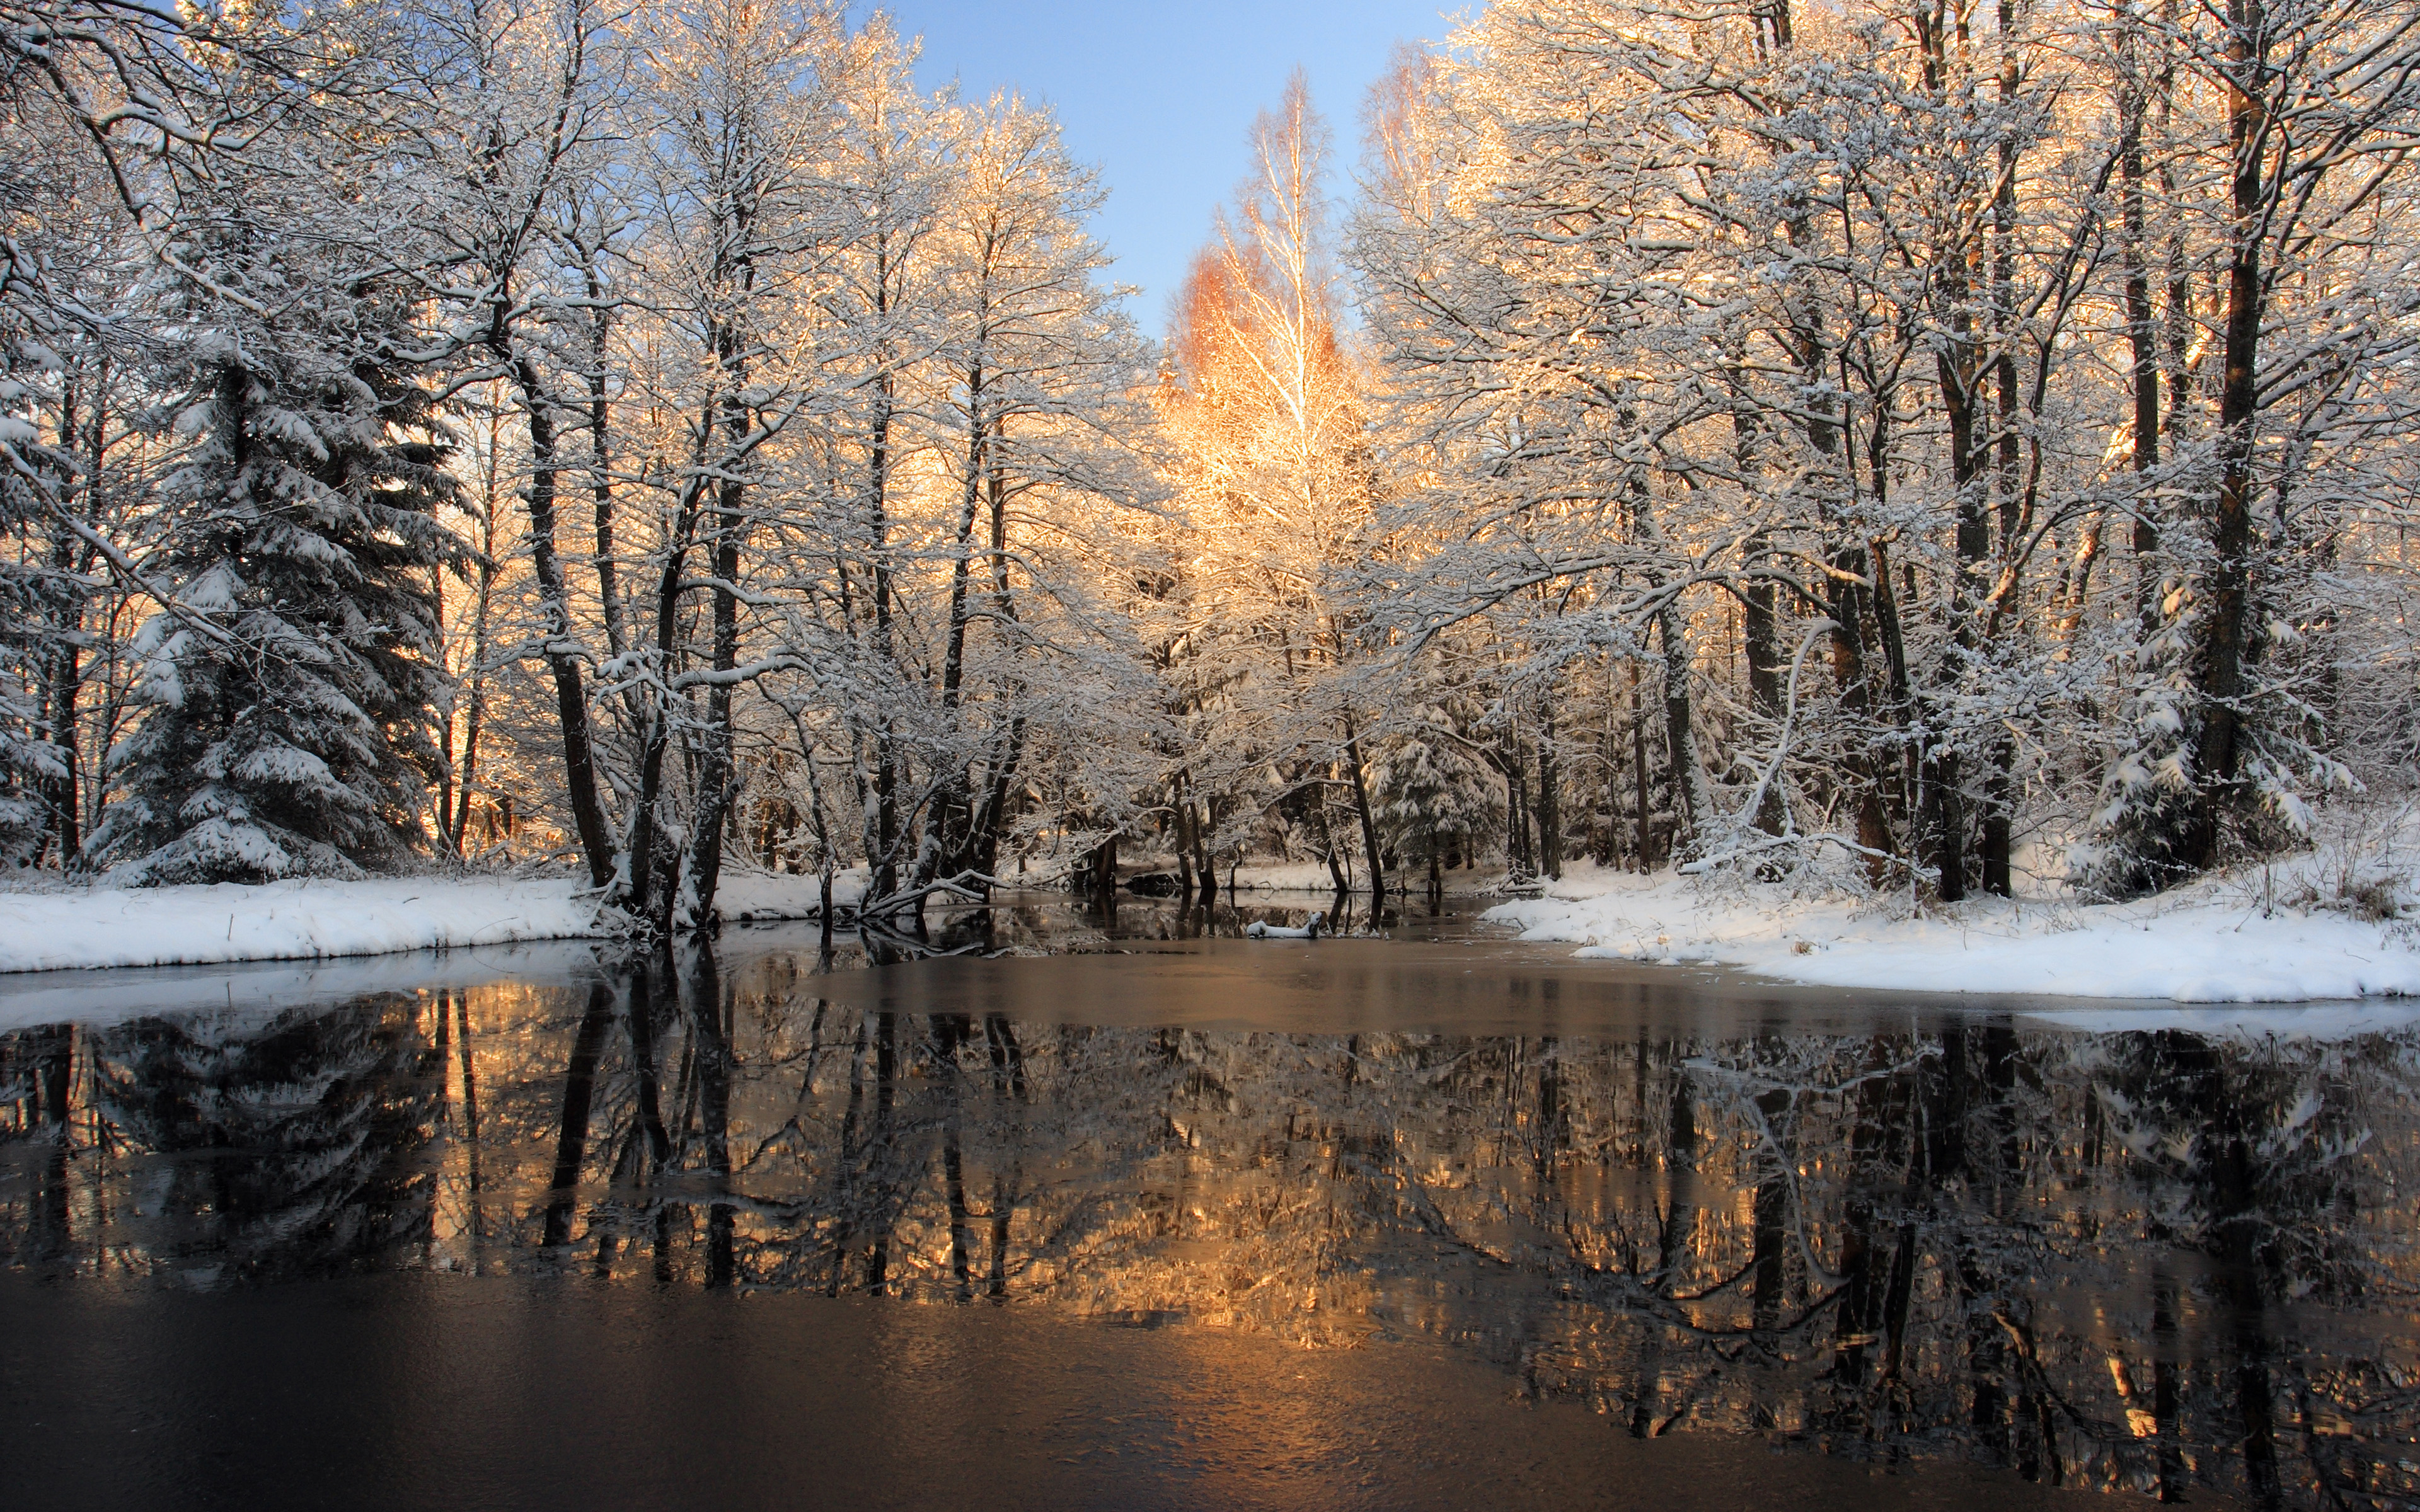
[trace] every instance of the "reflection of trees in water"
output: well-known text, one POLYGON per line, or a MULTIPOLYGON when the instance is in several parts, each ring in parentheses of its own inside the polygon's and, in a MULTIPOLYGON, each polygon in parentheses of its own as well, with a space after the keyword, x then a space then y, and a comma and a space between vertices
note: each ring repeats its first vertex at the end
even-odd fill
POLYGON ((279 1276, 339 1271, 357 1259, 427 1242, 431 1219, 431 1178, 423 1156, 432 1128, 430 1003, 391 995, 361 1000, 337 1012, 291 1013, 240 1028, 204 1017, 148 1021, 104 1031, 52 1027, 0 1038, 0 1097, 22 1068, 40 1090, 0 1125, 19 1142, 7 1224, 0 1240, 14 1258, 72 1263, 94 1270, 220 1267, 238 1276, 279 1276))
POLYGON ((829 1002, 786 956, 721 971, 701 955, 654 961, 592 988, 380 997, 245 1026, 196 1019, 0 1037, 0 1112, 10 1147, 0 1241, 16 1263, 277 1277, 367 1265, 576 1270, 614 1279, 893 1294, 939 1302, 1022 1298, 1143 1322, 1173 1315, 1334 1347, 1397 1334, 1448 1338, 1500 1360, 1532 1394, 1578 1396, 1638 1436, 1709 1427, 1763 1432, 1874 1459, 1978 1452, 2040 1480, 2164 1491, 2217 1484, 2257 1503, 2376 1504, 2411 1495, 2416 1351, 2408 1331, 2415 1043, 2405 1038, 2257 1045, 2180 1034, 2023 1035, 2006 1021, 1959 1020, 1856 1036, 1771 1031, 1725 1041, 1280 1035, 1027 1026, 995 1013, 864 1013, 829 1002))

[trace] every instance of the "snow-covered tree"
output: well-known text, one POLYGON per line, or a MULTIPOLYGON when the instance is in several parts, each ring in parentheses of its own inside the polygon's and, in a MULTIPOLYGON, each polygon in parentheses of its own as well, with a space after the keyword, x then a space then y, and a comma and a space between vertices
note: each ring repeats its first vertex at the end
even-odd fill
POLYGON ((144 665, 142 722, 110 757, 122 796, 93 841, 124 879, 147 884, 349 874, 406 858, 422 841, 422 786, 436 769, 435 719, 449 692, 435 654, 434 574, 459 560, 460 546, 434 517, 452 486, 428 397, 396 359, 411 340, 406 300, 379 275, 396 242, 374 236, 385 206, 331 192, 324 165, 266 157, 189 193, 174 236, 181 275, 165 300, 167 424, 192 445, 159 488, 157 573, 174 586, 179 610, 156 614, 134 641, 144 665), (328 232, 338 225, 364 233, 352 244, 328 232))

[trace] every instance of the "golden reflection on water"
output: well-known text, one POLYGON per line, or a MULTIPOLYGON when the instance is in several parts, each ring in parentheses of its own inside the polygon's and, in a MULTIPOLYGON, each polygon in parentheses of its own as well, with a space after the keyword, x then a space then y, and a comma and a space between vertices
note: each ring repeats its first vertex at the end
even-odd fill
MULTIPOLYGON (((1329 1033, 1077 1026, 1001 1013, 867 1011, 823 995, 842 985, 775 954, 721 970, 703 955, 560 986, 508 983, 381 994, 313 1008, 25 1030, 0 1039, 0 1249, 22 1269, 218 1287, 373 1270, 579 1275, 614 1287, 741 1288, 1016 1307, 1160 1330, 1206 1377, 1241 1368, 1218 1340, 1239 1331, 1321 1351, 1416 1340, 1493 1362, 1516 1395, 1582 1402, 1630 1434, 1757 1433, 1879 1460, 1980 1454, 2055 1484, 2387 1504, 2414 1492, 2414 1052, 2410 1035, 2254 1044, 2185 1035, 2030 1033, 2004 1018, 1727 1035, 1329 1033)), ((1216 1393, 1280 1465, 1333 1426, 1265 1381, 1216 1393)))

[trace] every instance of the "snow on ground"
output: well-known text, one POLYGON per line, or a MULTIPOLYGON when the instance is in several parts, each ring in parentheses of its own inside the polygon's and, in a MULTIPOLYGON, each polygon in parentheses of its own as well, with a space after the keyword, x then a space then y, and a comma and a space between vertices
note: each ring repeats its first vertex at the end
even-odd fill
MULTIPOLYGON (((821 881, 819 873, 802 875, 727 871, 718 879, 716 907, 726 922, 752 922, 817 918, 821 910, 821 881)), ((835 909, 852 907, 864 899, 870 875, 863 867, 834 872, 833 899, 835 909)))
POLYGON ((163 887, 151 888, 65 887, 47 891, 0 892, 0 972, 339 957, 585 936, 598 933, 597 905, 573 879, 411 878, 361 881, 288 881, 271 884, 163 887))
MULTIPOLYGON (((1277 891, 1333 893, 1333 876, 1323 860, 1245 863, 1232 872, 1233 887, 1241 892, 1277 891)), ((1178 856, 1132 852, 1125 856, 1119 871, 1123 879, 1163 872, 1175 876, 1181 869, 1178 856)), ((1222 891, 1230 885, 1231 870, 1222 864, 1216 868, 1216 881, 1222 891)), ((1348 869, 1356 883, 1359 883, 1359 867, 1348 869)))
MULTIPOLYGON (((1234 887, 1240 891, 1311 891, 1328 893, 1334 890, 1333 877, 1326 863, 1318 860, 1295 862, 1275 862, 1237 867, 1233 873, 1234 887)), ((1218 879, 1223 888, 1228 880, 1228 872, 1222 868, 1218 879)))
MULTIPOLYGON (((147 888, 73 887, 0 893, 0 974, 65 969, 320 959, 597 936, 602 933, 593 890, 572 878, 513 879, 426 877, 347 882, 318 880, 147 888)), ((820 911, 820 877, 731 872, 720 883, 717 906, 730 922, 807 918, 820 911)), ((851 906, 864 896, 867 874, 856 869, 834 875, 834 903, 851 906)))
MULTIPOLYGON (((1235 887, 1240 891, 1334 892, 1334 879, 1325 861, 1315 860, 1243 865, 1234 871, 1235 887)), ((1444 872, 1446 888, 1456 893, 1471 890, 1486 883, 1501 883, 1503 873, 1500 865, 1493 873, 1460 870, 1444 872)), ((1388 872, 1389 888, 1409 885, 1416 891, 1427 886, 1424 866, 1405 871, 1388 872)), ((1347 872, 1357 888, 1366 889, 1365 869, 1357 854, 1347 872)), ((1222 866, 1218 878, 1222 890, 1227 885, 1229 873, 1222 866)))
POLYGON ((2132 904, 2084 905, 2051 900, 1976 899, 1917 916, 1904 901, 1792 895, 1781 886, 1627 874, 1580 867, 1546 887, 1547 897, 1499 903, 1481 917, 1520 927, 1524 940, 1578 943, 1582 958, 1717 964, 1810 985, 1944 993, 2165 999, 2182 1002, 2281 1002, 2420 995, 2420 943, 2410 925, 2368 921, 2345 913, 2278 905, 2276 879, 2219 878, 2132 904))

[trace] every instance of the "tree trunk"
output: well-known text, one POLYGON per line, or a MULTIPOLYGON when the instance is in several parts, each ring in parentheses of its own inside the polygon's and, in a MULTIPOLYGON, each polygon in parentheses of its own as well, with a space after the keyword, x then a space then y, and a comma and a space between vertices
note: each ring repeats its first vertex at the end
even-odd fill
MULTIPOLYGON (((74 870, 81 845, 79 826, 80 773, 77 706, 81 682, 80 656, 72 644, 55 648, 51 657, 49 738, 60 756, 61 771, 43 779, 42 790, 52 812, 52 825, 61 872, 74 870)), ((81 618, 81 594, 70 612, 81 618)))
POLYGON ((1217 889, 1214 860, 1208 838, 1215 824, 1215 808, 1209 798, 1204 795, 1194 827, 1197 849, 1197 868, 1201 880, 1201 898, 1205 904, 1215 903, 1217 889))
POLYGON ((1942 902, 1954 902, 1965 897, 1966 820, 1961 752, 1949 733, 1931 726, 1947 713, 1975 652, 1975 619, 1981 588, 1980 567, 1990 549, 1990 518, 1978 463, 1976 426, 1978 373, 1973 362, 1970 337, 1952 341, 1937 357, 1938 380, 1947 418, 1955 498, 1955 571, 1947 609, 1948 636, 1932 676, 1919 761, 1920 805, 1927 835, 1927 860, 1936 871, 1935 889, 1942 902))
POLYGON ((2251 509, 2257 399, 2257 366, 2265 292, 2260 260, 2262 214, 2268 193, 2264 165, 2269 135, 2265 108, 2266 39, 2262 0, 2230 0, 2227 92, 2233 164, 2231 237, 2218 449, 2219 473, 2211 533, 2214 560, 2195 671, 2202 729, 2193 775, 2200 787, 2188 855, 2204 869, 2218 860, 2224 816, 2236 803, 2241 756, 2241 713, 2251 586, 2251 509))
POLYGON ((599 800, 588 712, 572 633, 568 594, 556 546, 558 452, 551 403, 531 360, 516 351, 510 358, 530 439, 533 469, 527 501, 531 527, 532 557, 546 640, 544 654, 554 684, 565 754, 566 794, 594 887, 611 885, 616 869, 615 848, 599 800))
POLYGON ((736 798, 737 779, 730 675, 737 666, 737 601, 733 587, 738 576, 740 520, 745 485, 727 478, 719 486, 714 567, 718 581, 713 591, 713 669, 721 675, 708 687, 705 761, 700 776, 698 810, 691 839, 690 896, 688 901, 693 929, 711 929, 727 820, 736 798))
POLYGON ((2137 75, 2139 28, 2130 22, 2120 38, 2121 67, 2125 71, 2120 92, 2121 255, 2131 371, 2133 460, 2138 482, 2132 503, 2132 544, 2135 567, 2135 607, 2139 640, 2146 642, 2158 631, 2161 596, 2156 495, 2149 480, 2160 464, 2159 370, 2146 247, 2145 166, 2144 135, 2147 98, 2137 75))
POLYGON ((664 760, 671 743, 674 702, 670 681, 678 625, 678 601, 687 552, 696 530, 701 497, 706 486, 704 458, 710 428, 701 424, 692 479, 683 487, 677 502, 656 593, 656 620, 653 655, 655 676, 647 698, 636 809, 632 825, 627 896, 632 912, 668 931, 671 898, 665 898, 660 919, 652 913, 659 884, 668 894, 672 878, 659 878, 657 872, 669 870, 660 853, 658 808, 663 797, 664 760))
POLYGON ((1374 823, 1357 732, 1349 710, 1342 715, 1346 736, 1346 755, 1356 810, 1363 840, 1373 902, 1373 919, 1387 897, 1381 847, 1374 823))
POLYGON ((1563 840, 1559 785, 1553 713, 1549 707, 1542 712, 1542 726, 1538 745, 1538 825, 1541 872, 1545 877, 1559 880, 1563 870, 1563 840))
POLYGON ((1636 809, 1635 816, 1637 869, 1642 875, 1654 870, 1651 790, 1645 720, 1642 706, 1637 660, 1628 662, 1628 687, 1636 809))
POLYGON ((1518 878, 1536 874, 1531 841, 1528 777, 1517 733, 1507 733, 1502 744, 1500 760, 1508 786, 1506 858, 1509 872, 1518 878))
POLYGON ((1694 731, 1690 685, 1692 653, 1677 607, 1668 603, 1655 616, 1662 651, 1665 719, 1675 787, 1683 799, 1691 849, 1700 849, 1711 841, 1714 821, 1714 806, 1694 731))
POLYGON ((590 367, 586 378, 589 406, 590 460, 596 548, 595 569, 598 581, 600 607, 610 653, 617 657, 626 653, 628 637, 615 562, 614 502, 611 468, 610 416, 607 364, 611 313, 604 302, 603 288, 594 266, 594 249, 584 249, 591 257, 585 271, 589 309, 590 367))
MULTIPOLYGON (((970 621, 970 598, 974 531, 982 497, 985 440, 983 406, 985 369, 979 359, 970 365, 967 374, 970 419, 964 485, 953 554, 946 639, 943 660, 941 700, 954 729, 962 699, 966 650, 970 621)), ((927 830, 939 842, 928 840, 918 872, 919 883, 930 882, 941 870, 961 870, 973 844, 973 795, 962 764, 935 801, 927 830)))
POLYGON ((1340 899, 1350 891, 1349 883, 1327 808, 1327 784, 1320 780, 1311 788, 1307 795, 1306 811, 1317 823, 1317 836, 1323 857, 1329 871, 1335 890, 1340 899))
MULTIPOLYGON (((893 659, 892 585, 887 548, 888 504, 895 381, 887 351, 874 387, 876 405, 870 431, 867 506, 876 646, 878 662, 888 664, 893 659)), ((898 888, 896 850, 899 839, 898 783, 901 758, 893 721, 884 717, 876 733, 874 831, 866 847, 873 872, 870 896, 886 897, 898 888)), ((886 325, 891 313, 891 278, 893 272, 887 238, 876 236, 875 287, 876 324, 886 325)))
MULTIPOLYGON (((1783 671, 1778 659, 1776 590, 1771 579, 1757 573, 1767 548, 1761 534, 1750 541, 1745 548, 1750 575, 1744 591, 1743 636, 1752 705, 1760 732, 1771 730, 1777 740, 1783 716, 1783 671)), ((1767 783, 1753 822, 1766 835, 1779 835, 1786 826, 1786 801, 1780 781, 1767 783)))
POLYGON ((974 858, 980 870, 988 876, 998 874, 997 843, 1007 822, 1012 784, 1019 769, 1027 722, 1021 714, 1013 719, 1004 750, 993 764, 981 819, 977 825, 974 858))
POLYGON ((449 846, 458 857, 463 855, 477 770, 478 749, 486 708, 486 667, 496 564, 493 499, 491 494, 483 506, 483 538, 474 593, 469 696, 462 751, 458 768, 449 764, 449 779, 458 784, 450 819, 449 846))
POLYGON ((2012 897, 2013 869, 2013 808, 2016 793, 2014 773, 2015 747, 2014 738, 2003 730, 1992 745, 1986 779, 1985 810, 1981 827, 1980 856, 1983 891, 1993 896, 2012 897))
MULTIPOLYGON (((1871 563, 1863 549, 1845 544, 1833 552, 1831 560, 1838 575, 1833 579, 1830 598, 1834 677, 1843 712, 1855 726, 1865 724, 1872 716, 1873 696, 1862 633, 1865 621, 1865 596, 1854 580, 1867 575, 1871 563)), ((1881 887, 1886 877, 1885 855, 1892 843, 1884 813, 1879 775, 1864 746, 1852 750, 1847 779, 1856 788, 1858 844, 1869 853, 1863 859, 1869 887, 1881 887)))

